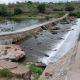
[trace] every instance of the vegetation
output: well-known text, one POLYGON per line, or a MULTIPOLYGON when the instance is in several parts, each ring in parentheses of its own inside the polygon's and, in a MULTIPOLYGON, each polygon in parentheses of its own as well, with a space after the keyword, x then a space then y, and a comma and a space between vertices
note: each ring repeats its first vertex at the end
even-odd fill
POLYGON ((28 35, 29 37, 36 36, 36 33, 32 33, 28 35))
POLYGON ((41 75, 44 70, 43 68, 40 68, 33 65, 31 65, 30 68, 32 72, 32 75, 36 78, 33 80, 38 80, 39 76, 41 75))
POLYGON ((45 16, 47 16, 51 14, 53 18, 54 17, 58 16, 59 18, 59 14, 60 12, 64 12, 67 13, 65 12, 70 11, 71 15, 70 13, 71 16, 74 12, 75 13, 77 14, 77 18, 78 16, 79 18, 78 11, 80 11, 80 1, 76 2, 78 1, 73 2, 75 1, 69 2, 64 2, 66 3, 61 2, 55 3, 52 2, 46 3, 47 2, 43 3, 28 1, 24 1, 26 2, 20 2, 12 3, 8 3, 8 5, 7 5, 3 3, 4 4, 0 4, 0 17, 4 17, 19 18, 45 18, 45 16))
POLYGON ((63 11, 62 7, 61 9, 55 8, 54 8, 53 11, 63 11))
POLYGON ((38 8, 39 12, 44 13, 46 9, 46 5, 44 4, 40 4, 39 6, 38 4, 37 10, 38 8))
POLYGON ((66 7, 65 10, 66 11, 74 11, 75 8, 74 7, 71 3, 68 2, 66 7))
POLYGON ((0 69, 0 77, 12 77, 12 75, 10 71, 6 69, 2 69, 1 71, 0 69))
POLYGON ((49 20, 49 16, 45 16, 45 19, 48 20, 49 20))
POLYGON ((14 14, 16 14, 17 15, 22 13, 22 10, 18 8, 14 8, 14 14))

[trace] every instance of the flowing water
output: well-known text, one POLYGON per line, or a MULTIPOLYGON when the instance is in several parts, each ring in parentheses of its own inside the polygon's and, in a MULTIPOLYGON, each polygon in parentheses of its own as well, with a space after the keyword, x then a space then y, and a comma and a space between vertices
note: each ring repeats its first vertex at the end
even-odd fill
POLYGON ((79 35, 80 28, 79 24, 80 26, 80 19, 78 19, 74 22, 76 23, 75 25, 69 24, 59 24, 55 25, 55 26, 66 28, 70 28, 71 30, 72 31, 65 32, 61 32, 57 34, 53 34, 48 30, 40 32, 37 36, 37 38, 33 37, 29 38, 30 39, 25 39, 18 43, 16 44, 18 44, 22 47, 26 54, 26 58, 21 61, 25 63, 28 62, 33 62, 42 61, 42 62, 47 64, 51 62, 52 63, 56 62, 58 59, 59 59, 66 53, 77 43, 79 35), (64 39, 59 40, 61 39, 58 39, 58 37, 62 37, 64 39), (49 56, 50 57, 46 57, 45 54, 48 54, 49 56), (33 50, 30 50, 30 48, 33 48, 33 50), (37 44, 40 42, 42 44, 37 44), (72 30, 73 29, 75 30, 72 30))
MULTIPOLYGON (((37 35, 37 37, 26 38, 22 40, 17 43, 18 44, 22 47, 26 54, 26 58, 21 59, 20 61, 25 62, 23 63, 29 62, 33 62, 42 61, 42 62, 47 64, 51 62, 52 63, 56 62, 59 59, 73 47, 77 42, 79 37, 80 27, 80 19, 76 19, 75 23, 74 25, 70 24, 61 24, 59 23, 56 25, 55 26, 63 28, 70 28, 71 31, 64 32, 60 32, 56 34, 52 34, 49 30, 45 30, 41 32, 37 35), (45 54, 49 55, 49 57, 46 57, 45 54), (59 37, 64 38, 62 39, 58 39, 59 37), (31 47, 34 50, 30 50, 31 47), (72 30, 73 29, 75 30, 72 30)), ((11 28, 11 30, 15 30, 23 28, 29 26, 36 24, 38 24, 43 22, 46 20, 40 20, 34 19, 36 20, 31 19, 27 20, 26 19, 24 20, 13 20, 7 21, 7 25, 6 23, 2 23, 1 22, 0 27, 1 25, 0 30, 2 26, 2 28, 11 28)))

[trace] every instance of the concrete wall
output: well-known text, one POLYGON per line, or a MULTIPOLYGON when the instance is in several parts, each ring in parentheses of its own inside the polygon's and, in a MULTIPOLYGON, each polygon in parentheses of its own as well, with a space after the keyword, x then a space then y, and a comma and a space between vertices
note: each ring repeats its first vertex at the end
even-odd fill
POLYGON ((54 26, 56 24, 65 18, 68 17, 69 13, 68 13, 66 14, 62 17, 52 21, 48 21, 41 24, 39 24, 28 27, 21 29, 11 32, 6 32, 0 33, 0 39, 2 44, 5 44, 6 42, 6 45, 8 40, 8 43, 16 42, 26 37, 28 37, 26 36, 32 33, 35 33, 40 31, 44 28, 47 29, 54 26))
POLYGON ((75 62, 76 54, 77 54, 78 44, 76 44, 73 48, 68 51, 64 56, 55 63, 53 64, 50 63, 46 68, 43 73, 38 80, 66 80, 65 77, 66 79, 67 73, 73 66, 75 62), (49 76, 45 76, 45 75, 47 71, 47 75, 49 76), (50 76, 51 75, 53 76, 50 76))

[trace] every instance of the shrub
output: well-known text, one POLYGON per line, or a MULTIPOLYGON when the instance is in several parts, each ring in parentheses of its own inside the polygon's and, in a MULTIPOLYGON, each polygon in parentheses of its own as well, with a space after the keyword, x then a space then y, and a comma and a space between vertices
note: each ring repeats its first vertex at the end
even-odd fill
POLYGON ((33 2, 32 1, 28 1, 27 3, 32 4, 33 2))
POLYGON ((45 12, 46 8, 45 9, 46 5, 44 3, 39 5, 38 4, 37 10, 38 8, 39 12, 43 12, 41 13, 45 12))
POLYGON ((48 20, 49 20, 49 16, 45 16, 45 19, 48 20))
POLYGON ((75 7, 74 9, 74 6, 70 5, 68 6, 66 6, 65 11, 74 11, 75 7))
POLYGON ((0 12, 0 16, 4 17, 7 16, 7 11, 4 7, 2 8, 1 8, 0 12))
POLYGON ((14 14, 16 14, 17 15, 22 13, 22 10, 18 8, 14 8, 14 14))
POLYGON ((66 14, 64 12, 60 12, 59 15, 59 17, 61 17, 66 14))

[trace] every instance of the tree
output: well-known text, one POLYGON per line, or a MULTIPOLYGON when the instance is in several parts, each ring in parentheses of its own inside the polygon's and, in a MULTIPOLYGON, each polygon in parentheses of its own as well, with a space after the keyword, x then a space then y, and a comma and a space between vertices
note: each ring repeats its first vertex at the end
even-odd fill
POLYGON ((39 12, 43 12, 41 13, 45 12, 46 8, 45 9, 46 5, 44 3, 39 5, 38 4, 37 10, 38 8, 39 12))
POLYGON ((72 5, 68 6, 65 8, 65 11, 74 11, 75 7, 74 9, 74 6, 70 6, 72 5))
POLYGON ((22 13, 22 10, 18 8, 14 8, 14 14, 16 14, 17 15, 22 13))
POLYGON ((33 4, 33 2, 31 1, 29 1, 26 3, 33 4))
POLYGON ((69 4, 71 3, 69 2, 68 1, 65 9, 65 11, 74 11, 74 9, 75 9, 73 5, 69 4))
POLYGON ((4 17, 7 16, 7 11, 4 7, 2 8, 1 8, 0 12, 0 16, 4 17))

